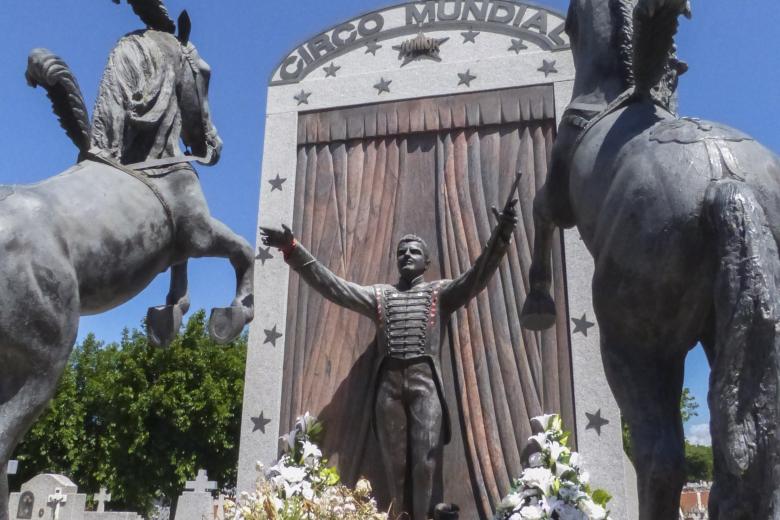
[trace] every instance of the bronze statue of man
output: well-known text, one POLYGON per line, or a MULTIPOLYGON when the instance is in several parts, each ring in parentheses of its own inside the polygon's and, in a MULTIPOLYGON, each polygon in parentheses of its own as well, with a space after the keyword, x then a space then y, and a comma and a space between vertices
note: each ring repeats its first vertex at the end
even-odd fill
POLYGON ((439 369, 441 345, 450 314, 465 304, 486 286, 507 250, 517 220, 515 207, 517 200, 510 199, 501 213, 493 207, 498 223, 486 247, 470 269, 454 280, 424 281, 423 276, 430 262, 429 251, 424 240, 416 235, 405 235, 397 245, 397 263, 400 279, 396 285, 381 284, 365 286, 344 280, 330 271, 297 242, 287 225, 281 230, 261 227, 264 244, 281 249, 287 263, 311 286, 329 300, 373 319, 378 326, 377 345, 381 351, 375 368, 376 382, 373 399, 373 422, 396 514, 406 511, 412 520, 425 520, 432 515, 434 506, 442 498, 434 496, 434 479, 441 461, 443 447, 451 438, 451 425, 439 369), (413 480, 407 483, 407 474, 413 480))

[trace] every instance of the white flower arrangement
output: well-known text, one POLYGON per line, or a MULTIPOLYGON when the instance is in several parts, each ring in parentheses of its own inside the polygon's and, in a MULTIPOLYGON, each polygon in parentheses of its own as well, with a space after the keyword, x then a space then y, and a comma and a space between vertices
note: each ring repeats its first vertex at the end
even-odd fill
POLYGON ((276 464, 267 469, 258 462, 257 469, 260 474, 254 493, 242 493, 237 502, 227 501, 225 509, 227 520, 387 520, 387 514, 379 512, 375 501, 371 495, 371 485, 366 479, 360 479, 354 491, 342 485, 336 469, 328 466, 316 442, 323 433, 322 426, 314 417, 307 413, 297 419, 295 427, 290 433, 281 437, 283 448, 283 455, 276 464))
POLYGON ((528 438, 539 450, 529 457, 529 465, 515 481, 512 489, 499 505, 494 520, 611 520, 606 506, 611 497, 606 491, 598 489, 591 491, 588 473, 582 469, 582 458, 567 447, 569 434, 563 431, 560 415, 543 415, 532 419, 532 423, 543 432, 528 438))

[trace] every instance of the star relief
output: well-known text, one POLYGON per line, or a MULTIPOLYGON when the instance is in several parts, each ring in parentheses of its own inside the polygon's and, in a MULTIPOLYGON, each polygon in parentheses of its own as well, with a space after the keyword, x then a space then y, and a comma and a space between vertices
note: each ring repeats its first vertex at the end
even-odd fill
POLYGON ((470 73, 470 68, 464 73, 458 73, 459 81, 457 86, 464 85, 470 88, 470 83, 478 77, 470 73))
POLYGON ((586 313, 583 313, 582 317, 578 319, 576 318, 572 318, 572 322, 574 323, 575 327, 573 331, 572 330, 572 335, 578 333, 582 333, 586 338, 588 335, 588 329, 589 329, 595 326, 595 323, 587 320, 586 313))
POLYGON ((380 95, 384 92, 390 93, 390 89, 389 87, 393 80, 386 80, 382 77, 378 83, 374 85, 374 88, 377 89, 377 94, 380 95))
POLYGON ((366 49, 365 54, 371 54, 376 57, 376 53, 381 47, 382 49, 382 45, 378 44, 378 40, 374 39, 366 43, 366 49))
POLYGON ((555 67, 556 63, 556 60, 543 60, 543 65, 537 70, 544 73, 546 78, 551 74, 558 73, 558 71, 555 67))
POLYGON ((523 43, 523 40, 519 39, 511 39, 511 46, 506 50, 515 52, 516 54, 520 54, 521 51, 529 48, 523 43))
POLYGON ((463 43, 475 43, 475 38, 481 33, 478 31, 474 31, 473 28, 469 28, 469 31, 461 33, 462 37, 464 38, 463 43))
POLYGON ((271 251, 271 246, 264 248, 258 248, 258 252, 255 258, 260 261, 264 267, 265 262, 274 258, 270 251, 271 251))
POLYGON ((272 192, 276 190, 280 191, 284 191, 282 187, 284 183, 287 179, 286 178, 282 178, 277 174, 275 178, 268 181, 271 186, 272 186, 271 190, 272 192))
POLYGON ((337 72, 342 68, 341 66, 337 66, 334 61, 328 66, 323 68, 324 72, 325 70, 326 77, 336 77, 337 72))
POLYGON ((310 97, 312 93, 310 92, 306 92, 305 90, 301 90, 300 93, 299 93, 294 96, 294 100, 297 101, 297 105, 299 106, 302 104, 309 104, 309 97, 310 97))
POLYGON ((273 325, 275 326, 271 329, 264 329, 265 337, 263 344, 270 344, 274 347, 276 346, 276 342, 284 335, 277 331, 277 325, 273 325))
POLYGON ((591 429, 595 430, 598 436, 602 435, 601 434, 601 429, 611 422, 601 416, 601 408, 594 413, 590 413, 586 412, 586 416, 588 423, 585 430, 591 429))
POLYGON ((264 412, 261 411, 260 415, 257 417, 252 417, 250 418, 253 424, 253 432, 257 431, 261 431, 261 433, 266 434, 266 427, 270 424, 271 420, 264 417, 264 412))

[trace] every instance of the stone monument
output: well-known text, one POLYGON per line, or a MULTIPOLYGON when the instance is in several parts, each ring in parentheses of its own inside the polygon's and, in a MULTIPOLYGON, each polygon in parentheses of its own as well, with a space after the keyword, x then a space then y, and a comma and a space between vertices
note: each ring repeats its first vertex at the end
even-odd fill
MULTIPOLYGON (((538 333, 524 331, 518 326, 531 258, 533 196, 544 181, 556 129, 573 89, 574 67, 564 17, 547 8, 518 1, 443 0, 403 3, 346 20, 302 43, 281 59, 269 85, 259 222, 266 227, 289 221, 292 231, 323 265, 340 277, 364 285, 395 279, 394 246, 406 232, 414 232, 428 244, 432 261, 427 274, 430 280, 458 277, 477 259, 495 224, 489 207, 507 195, 517 169, 522 169, 515 240, 487 289, 452 317, 441 354, 442 385, 452 414, 452 442, 445 447, 441 481, 444 501, 460 505, 462 519, 487 519, 522 468, 531 417, 546 412, 560 412, 596 483, 616 496, 610 506, 616 518, 631 518, 631 466, 624 466, 619 413, 603 373, 588 281, 594 265, 576 231, 568 231, 553 241, 557 320, 555 328, 538 333)), ((281 255, 258 239, 254 277, 265 294, 250 332, 239 465, 238 491, 254 489, 256 460, 270 465, 278 456, 278 437, 291 429, 295 418, 308 410, 325 423, 324 452, 349 484, 366 475, 384 505, 391 499, 371 421, 371 375, 377 353, 374 323, 323 299, 286 266, 281 255)))
POLYGON ((630 431, 638 484, 640 520, 677 519, 685 476, 684 440, 680 410, 684 364, 687 352, 700 341, 711 365, 709 403, 715 468, 708 513, 713 520, 766 520, 780 518, 780 419, 778 389, 780 385, 780 306, 778 241, 780 237, 780 158, 742 132, 713 122, 677 117, 674 96, 679 77, 688 67, 676 58, 674 40, 680 15, 691 16, 688 0, 572 0, 566 29, 575 55, 576 79, 552 155, 549 176, 535 202, 535 242, 529 292, 523 312, 524 325, 535 330, 555 324, 557 310, 550 296, 554 227, 576 227, 597 264, 591 284, 605 370, 630 431))
POLYGON ((64 61, 42 48, 31 51, 26 77, 31 86, 44 86, 62 125, 79 150, 78 164, 62 174, 31 186, 0 186, 0 229, 0 247, 4 252, 0 275, 8 289, 0 292, 0 423, 0 520, 7 520, 7 462, 16 445, 50 399, 75 341, 80 314, 94 314, 121 304, 142 290, 156 275, 171 267, 171 288, 165 305, 148 310, 147 325, 152 343, 164 345, 174 337, 189 306, 186 271, 188 257, 227 257, 236 270, 237 294, 230 307, 213 310, 208 330, 218 342, 230 342, 253 317, 253 253, 248 243, 210 215, 192 161, 209 165, 218 162, 222 144, 207 109, 210 69, 189 40, 191 25, 186 12, 179 17, 178 30, 160 0, 129 0, 148 28, 122 37, 111 54, 99 91, 94 116, 90 122, 78 84, 64 61), (182 154, 180 141, 193 151, 194 157, 182 154))

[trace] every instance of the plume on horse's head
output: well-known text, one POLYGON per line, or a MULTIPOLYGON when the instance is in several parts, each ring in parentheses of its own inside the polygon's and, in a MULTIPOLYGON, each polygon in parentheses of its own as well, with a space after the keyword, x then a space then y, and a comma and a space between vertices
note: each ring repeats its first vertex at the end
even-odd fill
POLYGON ((176 154, 182 125, 176 90, 178 73, 181 69, 183 59, 179 43, 174 36, 168 33, 150 30, 130 34, 120 39, 110 55, 99 89, 93 117, 91 136, 91 145, 123 163, 142 161, 148 158, 172 155, 176 154))

